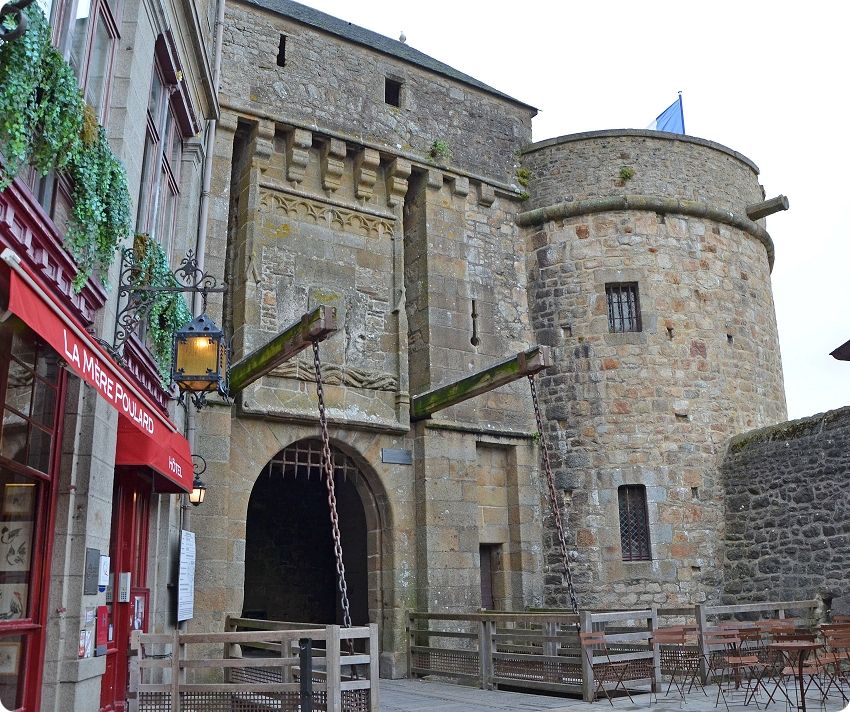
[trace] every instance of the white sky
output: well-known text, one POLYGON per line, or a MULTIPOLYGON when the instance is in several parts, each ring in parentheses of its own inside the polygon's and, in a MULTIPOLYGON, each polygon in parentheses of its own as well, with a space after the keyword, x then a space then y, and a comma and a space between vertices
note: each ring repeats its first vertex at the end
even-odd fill
POLYGON ((768 199, 782 193, 789 197, 791 210, 768 217, 767 226, 777 249, 772 279, 779 327, 789 418, 797 418, 850 404, 850 363, 833 360, 828 353, 850 338, 850 243, 850 61, 847 36, 850 29, 850 5, 842 0, 798 2, 750 0, 699 2, 642 2, 615 0, 501 2, 430 0, 421 3, 398 0, 305 0, 312 7, 396 39, 403 29, 409 45, 541 110, 533 123, 534 141, 581 131, 615 128, 644 128, 683 91, 686 133, 719 142, 746 155, 758 165, 768 199))

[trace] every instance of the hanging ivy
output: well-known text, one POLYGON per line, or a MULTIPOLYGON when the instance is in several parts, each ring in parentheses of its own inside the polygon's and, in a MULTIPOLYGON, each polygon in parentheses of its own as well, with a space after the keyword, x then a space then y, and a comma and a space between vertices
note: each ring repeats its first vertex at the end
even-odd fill
MULTIPOLYGON (((148 319, 148 338, 151 351, 157 364, 163 385, 167 386, 171 380, 171 366, 174 332, 192 319, 192 314, 182 294, 178 293, 155 293, 147 297, 150 308, 148 319)), ((134 241, 135 261, 136 267, 131 276, 132 286, 148 286, 165 287, 178 286, 178 282, 172 273, 168 258, 160 244, 145 234, 139 234, 134 241)))
POLYGON ((49 24, 39 6, 34 3, 25 9, 28 25, 23 37, 0 44, 0 151, 4 159, 0 163, 0 190, 5 189, 25 165, 31 165, 42 176, 53 170, 64 171, 71 180, 73 204, 64 243, 79 267, 73 286, 79 291, 95 269, 105 276, 120 244, 131 234, 130 201, 124 168, 112 153, 103 129, 97 123, 94 111, 84 101, 73 70, 52 45, 49 24))

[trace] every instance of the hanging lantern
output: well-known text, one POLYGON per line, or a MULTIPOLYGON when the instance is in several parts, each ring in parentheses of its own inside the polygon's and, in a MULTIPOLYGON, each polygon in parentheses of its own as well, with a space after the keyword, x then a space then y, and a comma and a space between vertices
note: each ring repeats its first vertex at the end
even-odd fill
POLYGON ((172 378, 181 392, 181 398, 188 392, 197 408, 202 408, 207 393, 215 392, 224 397, 227 397, 227 350, 223 332, 207 314, 202 314, 176 331, 174 335, 174 345, 172 359, 172 378))
POLYGON ((194 478, 191 492, 188 496, 189 502, 194 506, 198 506, 204 502, 206 487, 204 482, 196 475, 194 478))

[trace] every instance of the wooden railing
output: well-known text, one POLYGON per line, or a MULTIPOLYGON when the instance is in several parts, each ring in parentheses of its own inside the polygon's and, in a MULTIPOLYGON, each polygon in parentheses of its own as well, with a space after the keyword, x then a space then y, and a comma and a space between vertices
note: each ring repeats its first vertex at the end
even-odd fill
POLYGON ((246 712, 302 712, 308 708, 330 712, 375 712, 379 709, 377 625, 342 628, 336 625, 320 627, 315 625, 227 618, 225 633, 205 633, 144 634, 137 631, 132 634, 129 705, 130 712, 162 711, 189 712, 227 707, 246 712))
POLYGON ((408 617, 408 655, 410 676, 436 676, 491 689, 501 686, 579 695, 590 702, 596 689, 594 668, 609 662, 629 662, 625 678, 631 688, 653 689, 664 673, 661 653, 651 640, 657 628, 673 624, 692 625, 696 630, 696 649, 705 651, 704 638, 706 632, 723 621, 751 617, 784 618, 793 611, 811 621, 820 604, 818 599, 757 604, 660 608, 625 611, 580 611, 579 616, 555 609, 539 609, 518 613, 485 612, 462 614, 411 612, 408 617), (603 631, 610 658, 598 650, 590 658, 580 647, 576 623, 580 621, 582 631, 603 631))

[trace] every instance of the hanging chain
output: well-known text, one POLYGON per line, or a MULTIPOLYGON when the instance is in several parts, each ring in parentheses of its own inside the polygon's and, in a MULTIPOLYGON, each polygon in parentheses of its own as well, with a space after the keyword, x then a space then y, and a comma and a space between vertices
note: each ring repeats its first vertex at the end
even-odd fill
POLYGON ((567 580, 567 584, 573 613, 578 615, 578 604, 573 582, 568 550, 566 542, 558 499, 548 451, 548 447, 536 390, 534 375, 528 375, 537 426, 540 439, 541 458, 546 477, 551 509, 555 523, 558 541, 560 549, 567 580))
POLYGON ((328 500, 335 554, 338 585, 343 615, 343 627, 351 628, 351 619, 341 541, 335 492, 334 475, 334 469, 327 424, 327 418, 323 390, 319 352, 319 345, 318 341, 312 341, 313 350, 315 374, 322 445, 322 463, 328 495, 328 500))

